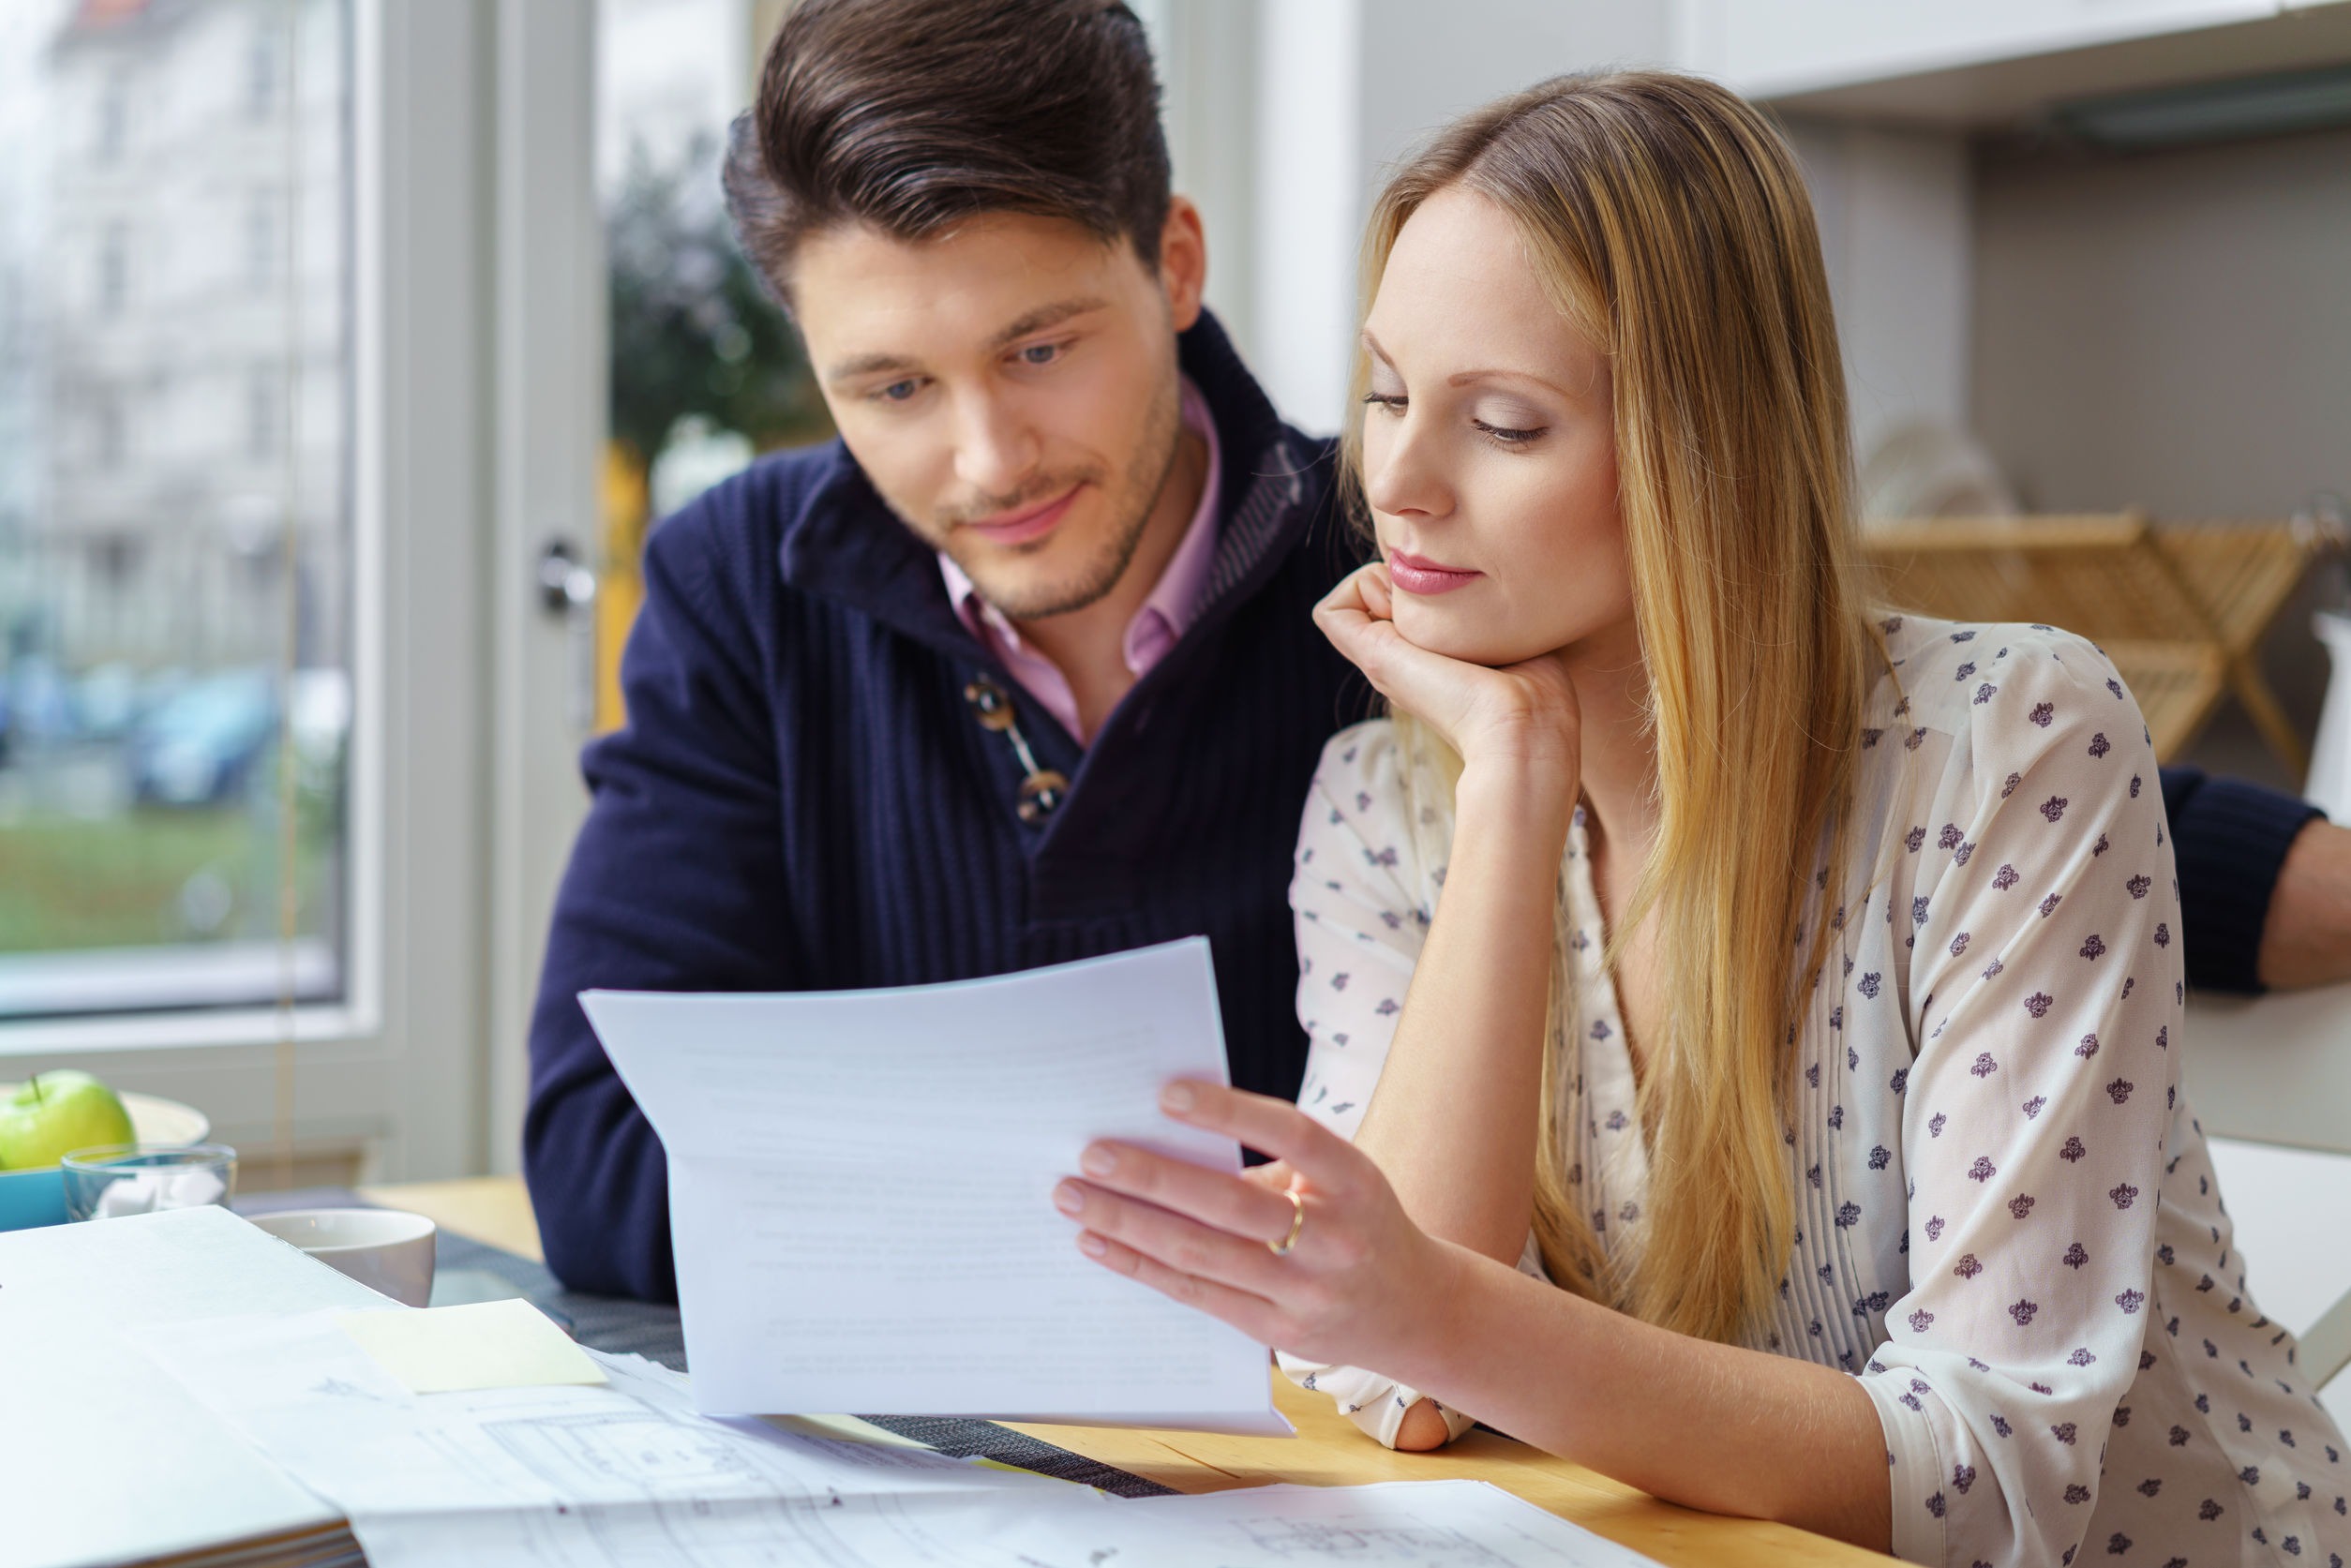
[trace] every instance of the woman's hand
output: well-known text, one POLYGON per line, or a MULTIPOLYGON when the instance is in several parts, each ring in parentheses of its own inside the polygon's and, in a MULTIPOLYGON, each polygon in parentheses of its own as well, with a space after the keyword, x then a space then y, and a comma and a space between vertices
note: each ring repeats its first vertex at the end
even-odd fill
POLYGON ((1084 1178, 1066 1178, 1054 1192, 1056 1207, 1081 1226, 1078 1246, 1102 1265, 1220 1319, 1259 1341, 1311 1359, 1392 1368, 1424 1364, 1435 1315, 1460 1252, 1413 1225, 1379 1169, 1365 1155, 1287 1102, 1209 1083, 1174 1083, 1161 1095, 1161 1108, 1173 1118, 1280 1157, 1240 1175, 1212 1171, 1120 1142, 1091 1143, 1083 1155, 1084 1178), (1295 1245, 1283 1256, 1271 1250, 1291 1233, 1297 1223, 1295 1245))
POLYGON ((1373 562, 1348 575, 1315 607, 1315 621, 1340 652, 1362 670, 1378 692, 1436 731, 1473 769, 1484 763, 1532 763, 1563 776, 1572 794, 1580 770, 1580 718, 1577 694, 1556 651, 1496 669, 1430 651, 1409 641, 1394 623, 1394 588, 1386 565, 1373 562))

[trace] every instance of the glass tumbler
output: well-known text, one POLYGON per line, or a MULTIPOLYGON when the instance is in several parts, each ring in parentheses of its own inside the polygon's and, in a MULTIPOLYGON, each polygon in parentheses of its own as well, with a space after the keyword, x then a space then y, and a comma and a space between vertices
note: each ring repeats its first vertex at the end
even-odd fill
POLYGON ((236 1151, 224 1144, 172 1145, 131 1143, 90 1147, 67 1153, 61 1162, 67 1209, 70 1221, 113 1217, 209 1204, 227 1205, 234 1191, 236 1151))

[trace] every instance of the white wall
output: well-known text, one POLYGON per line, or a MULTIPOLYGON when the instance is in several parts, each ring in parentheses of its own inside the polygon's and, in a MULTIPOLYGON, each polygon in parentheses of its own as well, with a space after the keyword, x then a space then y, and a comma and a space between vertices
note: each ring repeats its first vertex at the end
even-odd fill
POLYGON ((1362 0, 1362 109, 1356 139, 1364 162, 1364 197, 1367 204, 1387 165, 1408 154, 1430 133, 1476 106, 1563 72, 1610 66, 1655 66, 1668 63, 1669 7, 1659 0, 1463 0, 1435 7, 1422 0, 1362 0))
POLYGON ((1886 4, 1884 0, 1673 0, 1676 53, 1689 67, 1720 77, 1742 92, 1767 96, 1849 84, 1998 60, 2078 49, 2118 40, 2266 18, 2283 8, 2278 0, 1969 0, 1969 4, 1886 4))
POLYGON ((1359 0, 1274 0, 1260 10, 1257 40, 1253 218, 1247 278, 1250 303, 1249 357, 1275 404, 1292 421, 1320 432, 1337 427, 1345 399, 1348 349, 1354 334, 1355 259, 1363 206, 1364 168, 1357 141, 1362 104, 1363 7, 1359 0))
POLYGON ((1898 131, 1825 122, 1796 122, 1789 127, 1812 193, 1844 352, 1857 460, 1864 460, 1883 437, 1920 418, 1964 428, 1969 420, 1972 278, 1972 174, 1966 142, 1953 134, 1898 131))

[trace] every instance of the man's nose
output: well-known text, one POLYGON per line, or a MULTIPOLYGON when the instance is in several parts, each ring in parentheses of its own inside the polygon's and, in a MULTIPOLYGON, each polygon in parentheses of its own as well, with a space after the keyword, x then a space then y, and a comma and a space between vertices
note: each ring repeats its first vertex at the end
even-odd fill
POLYGON ((985 395, 972 395, 959 403, 956 433, 955 470, 957 480, 983 497, 1014 498, 1036 468, 1041 449, 1033 429, 1008 408, 1004 399, 985 395))

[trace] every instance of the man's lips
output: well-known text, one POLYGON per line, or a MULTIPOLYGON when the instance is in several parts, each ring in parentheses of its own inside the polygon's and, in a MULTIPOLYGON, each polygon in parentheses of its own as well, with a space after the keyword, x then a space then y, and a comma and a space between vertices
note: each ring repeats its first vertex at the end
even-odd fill
POLYGON ((1016 545, 1042 537, 1057 526, 1084 486, 1082 481, 1053 500, 1028 509, 962 523, 958 526, 999 545, 1016 545))
POLYGON ((1399 589, 1419 595, 1441 594, 1469 584, 1484 574, 1472 570, 1451 568, 1404 551, 1395 550, 1389 556, 1390 578, 1399 589))

